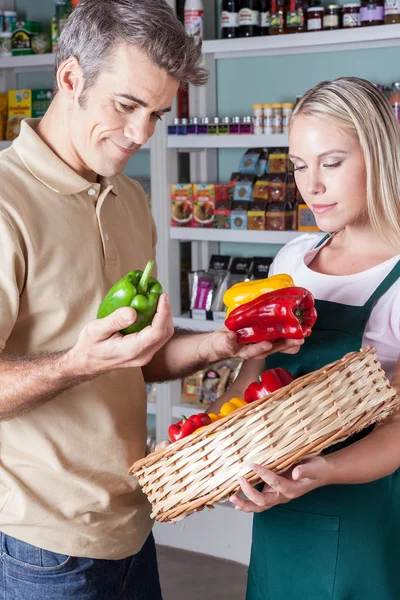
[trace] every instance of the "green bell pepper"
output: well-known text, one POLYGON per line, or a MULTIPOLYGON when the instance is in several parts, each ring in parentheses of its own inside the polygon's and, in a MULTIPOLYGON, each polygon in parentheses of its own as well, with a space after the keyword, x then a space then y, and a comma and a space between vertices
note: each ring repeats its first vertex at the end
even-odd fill
POLYGON ((144 271, 136 270, 130 272, 116 283, 109 291, 101 303, 97 314, 97 318, 104 318, 119 308, 128 306, 134 308, 137 313, 136 323, 120 331, 124 334, 137 333, 152 323, 153 318, 156 312, 159 298, 163 291, 161 284, 155 278, 150 276, 155 261, 149 261, 144 271))

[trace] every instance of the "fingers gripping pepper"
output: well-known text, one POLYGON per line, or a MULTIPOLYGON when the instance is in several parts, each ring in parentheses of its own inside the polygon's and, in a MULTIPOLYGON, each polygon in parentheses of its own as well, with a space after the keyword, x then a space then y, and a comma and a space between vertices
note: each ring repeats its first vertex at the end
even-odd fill
POLYGON ((285 288, 294 286, 294 281, 289 275, 283 274, 279 274, 260 280, 253 280, 245 282, 241 282, 234 285, 225 292, 223 299, 224 304, 228 307, 227 316, 236 308, 241 305, 255 299, 261 295, 277 289, 285 288))
POLYGON ((174 442, 184 438, 191 434, 195 431, 201 427, 211 424, 212 420, 206 413, 201 413, 194 415, 190 416, 187 420, 183 415, 182 420, 170 426, 168 431, 171 441, 174 442))
POLYGON ((245 391, 244 396, 244 400, 249 403, 262 398, 287 385, 295 379, 290 372, 283 368, 278 368, 267 370, 259 377, 259 382, 255 382, 250 384, 245 391))
POLYGON ((314 306, 314 299, 311 293, 303 287, 289 287, 264 294, 252 301, 242 305, 232 311, 225 321, 225 325, 229 330, 237 332, 237 339, 239 344, 257 343, 263 341, 275 341, 279 339, 301 339, 310 335, 317 316, 317 312, 314 306))
POLYGON ((100 318, 106 317, 119 308, 128 306, 134 308, 137 314, 136 320, 134 324, 122 330, 121 333, 126 334, 139 332, 147 326, 151 324, 156 311, 159 298, 163 291, 161 284, 155 278, 150 276, 155 261, 149 261, 144 271, 137 270, 129 272, 126 276, 119 280, 109 291, 103 300, 98 310, 97 317, 100 318))

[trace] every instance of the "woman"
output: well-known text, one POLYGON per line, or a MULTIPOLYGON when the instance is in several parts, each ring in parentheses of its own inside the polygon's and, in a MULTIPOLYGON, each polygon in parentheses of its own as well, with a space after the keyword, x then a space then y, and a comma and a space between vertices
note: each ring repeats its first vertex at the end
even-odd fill
MULTIPOLYGON (((314 295, 319 316, 313 332, 296 355, 275 354, 265 361, 247 361, 232 390, 213 406, 213 412, 229 397, 242 396, 245 388, 267 368, 283 366, 297 377, 321 367, 367 345, 373 346, 392 384, 400 390, 400 178, 400 130, 389 103, 382 93, 367 81, 355 78, 344 78, 321 83, 307 93, 297 105, 291 119, 289 135, 290 157, 294 165, 296 182, 302 197, 314 213, 319 229, 333 234, 305 234, 292 241, 279 252, 272 266, 271 274, 289 273, 297 285, 307 287, 314 295)), ((309 458, 280 476, 258 466, 253 466, 266 484, 261 488, 255 488, 241 478, 242 493, 231 498, 237 509, 254 513, 253 540, 246 600, 398 600, 400 596, 400 578, 397 574, 400 551, 400 418, 396 416, 319 456, 309 458)))

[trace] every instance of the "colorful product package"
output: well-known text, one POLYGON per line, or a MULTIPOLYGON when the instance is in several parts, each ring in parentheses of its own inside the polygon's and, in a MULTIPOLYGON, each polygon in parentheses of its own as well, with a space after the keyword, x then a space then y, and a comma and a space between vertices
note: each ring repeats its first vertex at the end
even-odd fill
POLYGON ((276 148, 278 149, 271 150, 269 154, 269 173, 286 173, 288 169, 288 161, 289 161, 287 149, 285 148, 276 148))
POLYGON ((40 22, 30 21, 18 21, 12 25, 12 52, 13 56, 29 55, 33 53, 33 47, 32 43, 35 36, 41 33, 42 27, 40 22))
POLYGON ((171 223, 172 226, 187 227, 191 227, 193 216, 193 188, 192 184, 171 184, 171 191, 172 212, 171 223))
POLYGON ((253 200, 259 200, 268 201, 269 196, 268 195, 268 189, 269 183, 267 179, 263 178, 264 179, 257 180, 255 183, 253 190, 253 200))
POLYGON ((228 185, 222 185, 222 196, 220 200, 216 200, 215 206, 213 227, 217 229, 230 229, 230 218, 231 208, 230 191, 232 188, 228 185))
POLYGON ((194 184, 193 186, 194 204, 192 226, 197 228, 200 227, 213 227, 214 219, 215 206, 217 199, 222 196, 221 185, 215 184, 194 184))
POLYGON ((247 150, 241 159, 239 163, 239 169, 238 167, 239 172, 243 174, 247 174, 256 175, 257 173, 257 165, 260 159, 263 149, 261 148, 252 148, 247 150))
POLYGON ((52 100, 52 89, 39 89, 37 90, 32 90, 32 118, 40 118, 44 116, 50 105, 52 100))
POLYGON ((305 204, 298 204, 298 231, 319 231, 314 215, 310 208, 305 204))
POLYGON ((231 209, 231 217, 230 215, 231 223, 231 229, 238 230, 247 230, 247 225, 248 221, 247 219, 248 201, 233 201, 231 209))
POLYGON ((22 120, 32 117, 32 94, 31 90, 10 90, 8 93, 8 114, 6 130, 6 140, 13 141, 19 134, 22 120))
POLYGON ((249 205, 249 209, 247 214, 248 220, 248 230, 265 230, 266 220, 266 212, 267 202, 263 200, 255 200, 249 205))
POLYGON ((234 190, 233 201, 251 201, 252 197, 253 188, 255 181, 255 176, 251 175, 241 174, 238 180, 235 185, 234 190))

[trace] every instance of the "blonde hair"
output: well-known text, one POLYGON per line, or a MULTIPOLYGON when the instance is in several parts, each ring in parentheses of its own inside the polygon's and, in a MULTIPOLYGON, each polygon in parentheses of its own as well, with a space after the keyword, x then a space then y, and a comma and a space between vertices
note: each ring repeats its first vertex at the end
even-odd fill
POLYGON ((379 236, 395 247, 400 247, 400 128, 391 106, 385 95, 370 82, 360 78, 347 77, 328 82, 322 82, 310 90, 300 99, 293 112, 289 125, 289 130, 295 119, 300 115, 319 117, 334 123, 344 129, 349 130, 358 137, 363 152, 366 168, 366 194, 367 210, 372 226, 379 236))

